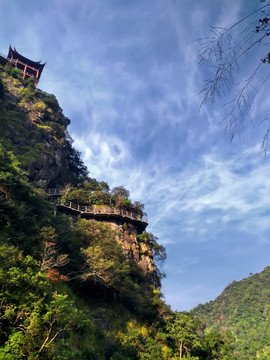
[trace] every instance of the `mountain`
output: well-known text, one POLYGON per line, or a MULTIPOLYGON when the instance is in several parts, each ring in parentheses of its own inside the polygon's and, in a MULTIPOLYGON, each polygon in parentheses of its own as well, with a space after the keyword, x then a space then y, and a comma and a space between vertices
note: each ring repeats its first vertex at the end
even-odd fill
POLYGON ((128 190, 120 186, 111 189, 107 183, 90 177, 80 155, 73 147, 67 128, 70 120, 65 117, 55 96, 36 88, 32 79, 24 80, 19 70, 7 63, 0 67, 0 359, 11 360, 95 359, 99 360, 158 359, 233 359, 230 334, 214 331, 205 333, 203 324, 191 314, 174 312, 164 303, 160 289, 162 275, 157 265, 166 258, 165 248, 159 244, 156 236, 146 231, 148 223, 144 211, 144 204, 130 201, 128 190))
POLYGON ((238 281, 234 281, 226 287, 222 293, 216 299, 205 304, 196 306, 192 312, 206 323, 208 328, 223 331, 230 330, 235 338, 235 349, 234 353, 237 359, 257 359, 266 360, 270 358, 270 267, 266 267, 263 271, 238 281))

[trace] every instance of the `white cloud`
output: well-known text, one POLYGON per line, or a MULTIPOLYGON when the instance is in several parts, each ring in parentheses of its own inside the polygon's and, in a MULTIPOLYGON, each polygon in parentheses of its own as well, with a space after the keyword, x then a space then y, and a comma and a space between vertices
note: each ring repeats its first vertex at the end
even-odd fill
POLYGON ((219 155, 213 150, 200 157, 194 162, 187 162, 181 169, 171 170, 171 164, 161 161, 147 164, 142 161, 137 163, 133 158, 126 143, 114 136, 110 136, 90 133, 83 138, 77 139, 75 143, 76 147, 83 152, 84 159, 89 167, 92 176, 108 181, 111 186, 123 185, 130 190, 133 200, 138 200, 144 202, 149 216, 151 230, 157 234, 164 243, 170 243, 178 241, 176 237, 171 238, 168 229, 164 230, 164 224, 173 222, 174 226, 178 226, 180 231, 188 237, 192 235, 197 243, 205 240, 214 231, 218 231, 234 222, 234 228, 247 233, 254 233, 268 229, 270 225, 264 213, 268 210, 270 202, 270 182, 268 177, 270 166, 263 156, 258 145, 228 159, 219 155))
POLYGON ((117 169, 124 160, 125 162, 129 160, 129 152, 124 143, 118 138, 112 135, 108 135, 99 133, 93 133, 89 132, 84 136, 80 138, 74 138, 74 145, 77 149, 83 153, 84 160, 88 167, 90 171, 90 175, 98 178, 102 181, 102 176, 106 178, 110 177, 110 176, 114 170, 117 174, 117 169))

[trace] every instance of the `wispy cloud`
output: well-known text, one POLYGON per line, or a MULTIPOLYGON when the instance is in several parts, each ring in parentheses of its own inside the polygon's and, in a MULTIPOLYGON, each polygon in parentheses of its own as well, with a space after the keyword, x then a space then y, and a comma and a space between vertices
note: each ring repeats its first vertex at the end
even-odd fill
POLYGON ((170 231, 163 231, 164 225, 173 219, 179 228, 182 236, 185 235, 188 239, 193 235, 197 241, 205 241, 212 234, 232 225, 242 231, 255 233, 269 228, 269 224, 267 219, 270 200, 270 182, 267 175, 270 169, 270 165, 262 155, 259 145, 249 149, 242 153, 236 153, 229 159, 217 154, 215 149, 201 156, 193 162, 189 162, 178 168, 161 160, 159 164, 155 157, 148 168, 143 161, 137 163, 132 160, 132 151, 118 138, 101 135, 89 134, 88 138, 79 138, 75 144, 83 153, 85 160, 93 174, 100 178, 105 176, 106 180, 114 186, 122 184, 131 190, 133 198, 145 202, 151 221, 151 229, 157 232, 161 240, 168 243, 178 241, 174 238, 162 238, 164 232, 170 233, 170 231))

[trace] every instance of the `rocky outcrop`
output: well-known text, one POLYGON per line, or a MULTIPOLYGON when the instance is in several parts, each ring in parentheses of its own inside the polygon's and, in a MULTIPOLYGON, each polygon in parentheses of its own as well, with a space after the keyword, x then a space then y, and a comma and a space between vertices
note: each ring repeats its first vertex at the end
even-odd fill
POLYGON ((0 77, 1 83, 4 89, 4 94, 0 99, 0 130, 5 149, 13 151, 20 161, 22 169, 28 174, 29 180, 43 187, 53 187, 57 184, 71 183, 75 184, 79 176, 87 173, 86 168, 80 159, 79 153, 73 148, 71 139, 68 135, 67 130, 70 120, 64 116, 56 98, 52 95, 46 93, 34 88, 31 84, 27 85, 20 80, 22 79, 11 77, 0 65, 0 77))
POLYGON ((149 284, 153 285, 157 288, 161 286, 159 276, 158 278, 157 269, 153 256, 153 252, 148 244, 138 240, 138 232, 137 228, 133 224, 127 223, 122 224, 121 222, 111 221, 106 221, 115 232, 117 234, 116 238, 123 248, 127 258, 135 261, 140 265, 144 272, 147 280, 149 284))

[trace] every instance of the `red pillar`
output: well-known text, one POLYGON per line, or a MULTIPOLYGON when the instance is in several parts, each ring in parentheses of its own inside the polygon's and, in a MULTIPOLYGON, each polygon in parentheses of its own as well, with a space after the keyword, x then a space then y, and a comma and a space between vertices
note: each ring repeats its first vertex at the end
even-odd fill
POLYGON ((37 69, 36 75, 35 86, 37 86, 38 82, 39 73, 39 69, 37 69))
POLYGON ((23 79, 25 79, 27 66, 25 63, 24 68, 23 75, 23 79))

